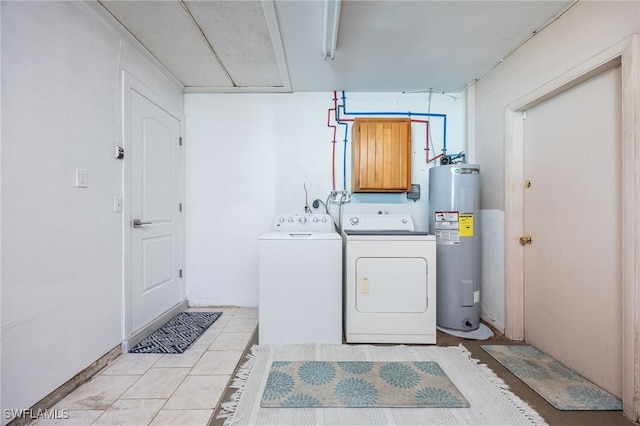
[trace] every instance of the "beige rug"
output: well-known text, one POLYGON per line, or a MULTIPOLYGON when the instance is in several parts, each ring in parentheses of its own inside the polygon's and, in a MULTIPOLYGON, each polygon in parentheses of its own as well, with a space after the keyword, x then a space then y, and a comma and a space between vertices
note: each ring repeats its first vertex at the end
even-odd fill
POLYGON ((222 410, 217 418, 226 418, 225 425, 415 425, 440 424, 461 425, 542 425, 546 424, 539 414, 509 390, 502 380, 486 366, 473 359, 465 347, 407 346, 335 345, 319 344, 315 345, 295 345, 279 347, 268 345, 253 347, 247 361, 240 369, 232 386, 239 389, 229 401, 222 404, 222 410), (264 408, 260 404, 273 361, 326 361, 419 362, 432 361, 438 364, 471 406, 467 408, 349 408, 340 407, 320 408, 264 408))
POLYGON ((436 361, 423 361, 402 362, 396 361, 377 362, 369 361, 273 361, 266 385, 262 395, 261 406, 274 408, 335 407, 404 407, 455 408, 468 407, 469 404, 436 361))

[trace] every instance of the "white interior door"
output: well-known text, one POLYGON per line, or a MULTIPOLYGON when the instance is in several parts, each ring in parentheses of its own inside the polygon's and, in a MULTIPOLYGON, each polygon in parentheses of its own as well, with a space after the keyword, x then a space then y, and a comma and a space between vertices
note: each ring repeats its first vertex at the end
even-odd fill
POLYGON ((524 247, 524 324, 525 340, 618 397, 622 395, 622 364, 621 183, 621 71, 619 65, 528 110, 524 122, 524 176, 531 184, 524 183, 524 232, 532 237, 532 243, 524 247))
POLYGON ((180 302, 183 297, 181 286, 181 247, 180 162, 180 138, 181 124, 178 119, 135 90, 131 90, 130 105, 130 204, 130 316, 130 334, 134 333, 180 302))

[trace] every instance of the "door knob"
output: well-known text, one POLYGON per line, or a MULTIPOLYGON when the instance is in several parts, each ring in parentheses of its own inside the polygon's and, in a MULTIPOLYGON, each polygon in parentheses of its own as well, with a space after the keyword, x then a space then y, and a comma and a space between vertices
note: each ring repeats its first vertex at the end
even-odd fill
POLYGON ((135 228, 139 228, 145 225, 151 224, 153 222, 141 222, 141 220, 139 219, 133 219, 132 224, 134 229, 135 228))
POLYGON ((528 235, 524 236, 521 236, 519 240, 521 245, 524 246, 532 243, 532 237, 528 235))

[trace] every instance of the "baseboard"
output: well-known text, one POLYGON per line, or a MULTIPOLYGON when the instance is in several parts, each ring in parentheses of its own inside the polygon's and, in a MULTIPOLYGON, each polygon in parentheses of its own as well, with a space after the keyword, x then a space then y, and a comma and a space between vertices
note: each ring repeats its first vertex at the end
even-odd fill
POLYGON ((120 344, 118 345, 63 384, 35 404, 27 411, 28 415, 14 419, 7 424, 7 426, 21 426, 31 424, 34 420, 31 415, 33 413, 43 412, 49 410, 68 395, 86 382, 97 373, 116 359, 122 353, 120 344))
POLYGON ((168 321, 178 314, 184 311, 188 308, 188 303, 186 300, 179 303, 134 333, 127 339, 123 341, 121 345, 122 353, 128 353, 129 349, 137 344, 168 321))

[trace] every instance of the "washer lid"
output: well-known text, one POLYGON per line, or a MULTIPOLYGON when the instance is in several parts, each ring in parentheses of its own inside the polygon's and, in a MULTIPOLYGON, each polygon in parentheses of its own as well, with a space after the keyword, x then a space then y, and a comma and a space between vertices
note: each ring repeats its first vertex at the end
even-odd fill
POLYGON ((343 238, 336 232, 270 232, 261 235, 259 239, 262 240, 290 240, 307 241, 314 240, 312 241, 325 240, 340 240, 343 238))

